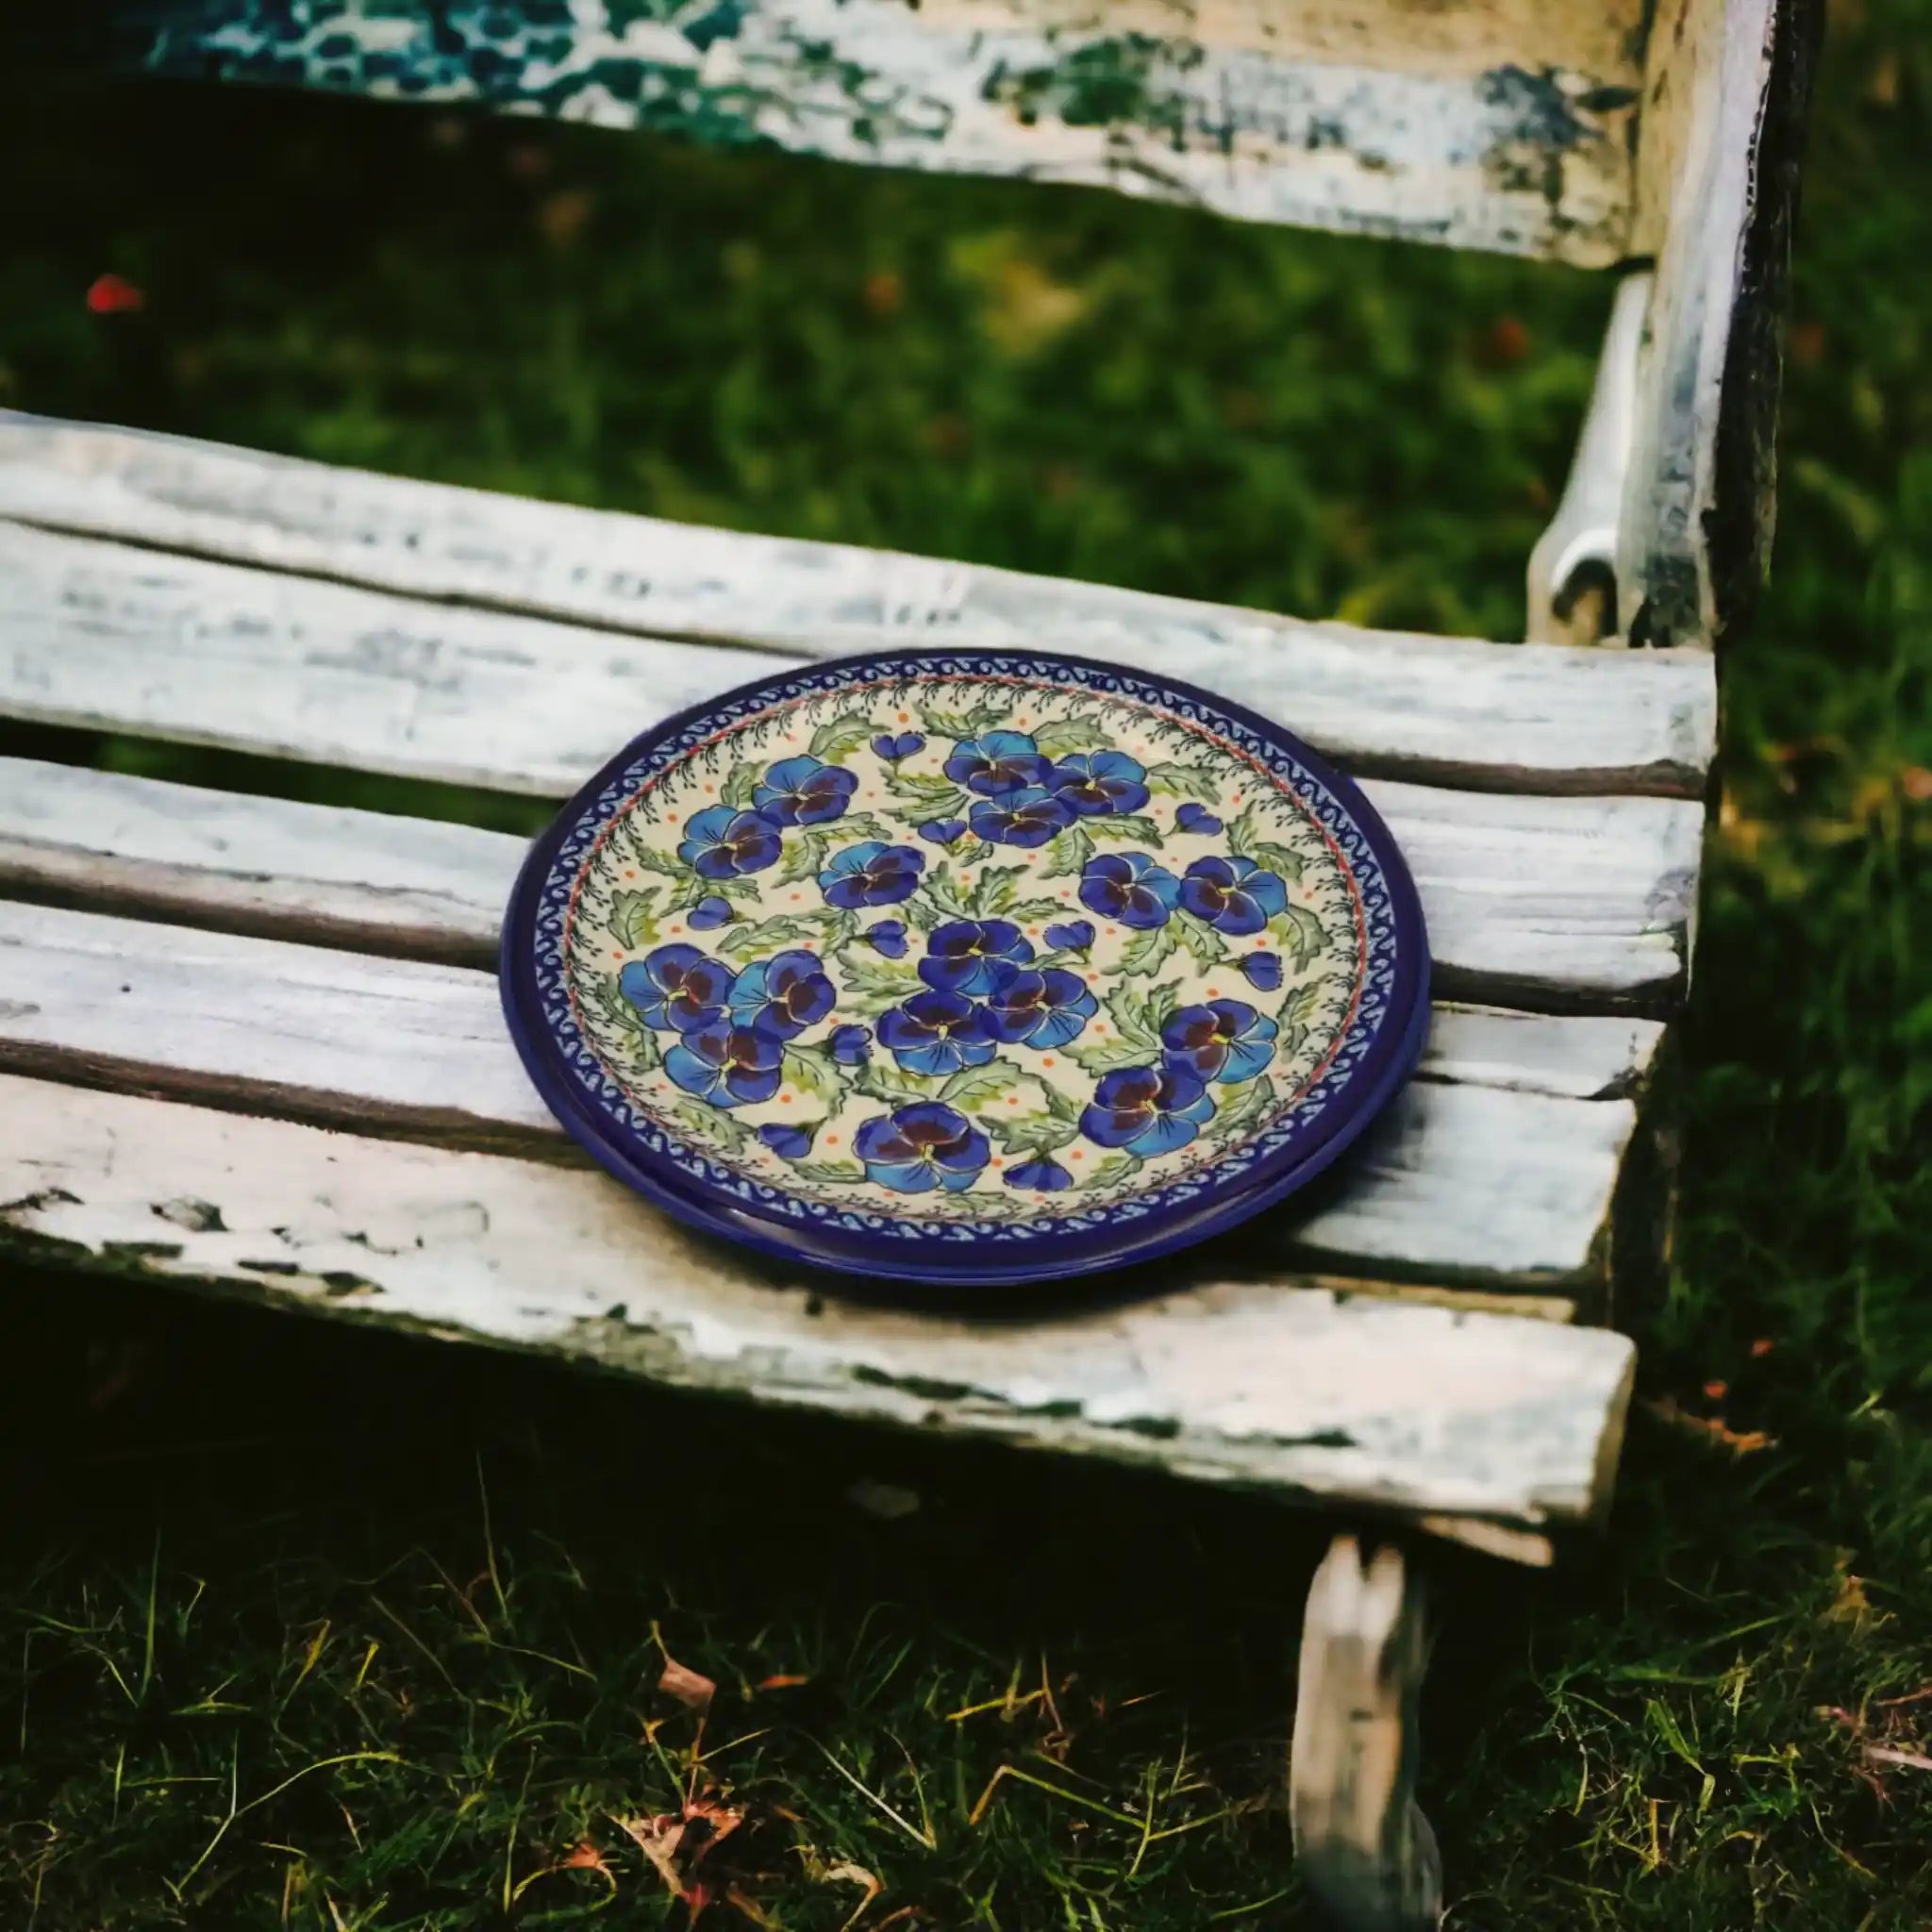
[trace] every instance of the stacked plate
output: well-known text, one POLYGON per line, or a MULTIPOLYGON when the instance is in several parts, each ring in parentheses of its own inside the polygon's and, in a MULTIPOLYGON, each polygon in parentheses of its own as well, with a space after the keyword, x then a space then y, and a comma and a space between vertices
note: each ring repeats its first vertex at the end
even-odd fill
POLYGON ((1279 727, 1201 691, 1100 663, 1031 653, 959 650, 848 658, 742 687, 640 737, 577 795, 530 854, 506 921, 502 978, 508 1022, 533 1079, 566 1128, 615 1174, 686 1222, 781 1256, 876 1277, 958 1285, 1041 1280, 1120 1267, 1224 1231, 1305 1184, 1356 1139, 1413 1070, 1428 1024, 1428 950, 1415 889, 1386 828, 1359 791, 1279 727))

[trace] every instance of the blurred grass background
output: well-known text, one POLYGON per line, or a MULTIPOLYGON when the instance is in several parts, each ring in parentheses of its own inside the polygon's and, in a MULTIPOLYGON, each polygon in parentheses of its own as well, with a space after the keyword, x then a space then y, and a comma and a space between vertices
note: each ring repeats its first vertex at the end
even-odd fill
MULTIPOLYGON (((613 1819, 669 1812, 705 1792, 745 1819, 698 1867, 719 1896, 705 1924, 829 1928, 897 1926, 1156 1931, 1302 1923, 1276 1792, 1291 1687, 1291 1620, 1320 1530, 1255 1504, 669 1400, 528 1366, 86 1282, 9 1277, 1 1306, 0 1922, 42 1928, 682 1925, 691 1916, 613 1819), (668 1653, 721 1686, 706 1724, 656 1688, 668 1653), (851 1499, 881 1480, 921 1501, 889 1522, 851 1499)), ((878 175, 532 125, 224 91, 0 88, 0 165, 11 189, 0 275, 0 404, 708 523, 899 547, 1390 626, 1520 635, 1522 563, 1561 485, 1608 290, 1560 271, 1227 225, 1084 193, 878 175), (141 307, 92 313, 86 291, 106 273, 140 291, 141 307)), ((1924 878, 1932 776, 1932 6, 1878 0, 1833 8, 1790 325, 1781 537, 1760 626, 1726 664, 1724 801, 1710 862, 1691 1025, 1687 1209, 1671 1300, 1643 1336, 1643 1386, 1611 1533, 1598 1556, 1541 1581, 1451 1559, 1424 1797, 1441 1832, 1460 1927, 1918 1927, 1932 1922, 1932 905, 1924 878)), ((14 727, 7 746, 413 809, 413 790, 14 727)))

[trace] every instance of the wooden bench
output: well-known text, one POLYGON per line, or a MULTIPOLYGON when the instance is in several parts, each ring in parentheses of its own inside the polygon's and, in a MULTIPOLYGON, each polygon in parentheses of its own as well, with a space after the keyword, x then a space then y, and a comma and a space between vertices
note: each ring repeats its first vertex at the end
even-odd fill
MULTIPOLYGON (((1158 1467, 1541 1563, 1607 1507, 1634 1362, 1623 1335, 1665 1266, 1674 1136, 1669 1024, 1684 1004, 1717 721, 1716 643, 1745 619, 1768 536, 1777 305, 1814 21, 1772 0, 1280 4, 1038 0, 748 0, 732 8, 131 0, 86 42, 33 28, 26 55, 457 102, 780 144, 858 160, 1101 183, 1236 215, 1521 252, 1623 271, 1570 491, 1530 566, 1529 643, 1400 636, 896 555, 724 533, 362 474, 124 429, 0 415, 0 716, 559 798, 650 720, 780 663, 886 645, 1027 642, 1175 672, 1280 718, 1361 778, 1408 852, 1428 912, 1441 1007, 1419 1078, 1361 1152, 1311 1196, 1137 1280, 973 1317, 874 1301, 686 1234, 580 1159, 529 1088, 501 1026, 491 964, 521 841, 473 827, 0 758, 0 1240, 17 1255, 591 1362, 670 1385, 1158 1467)), ((1414 1563, 1346 1530, 1316 1574, 1305 1626, 1291 1805, 1307 1885, 1344 1925, 1434 1924, 1441 1878, 1411 1792, 1424 1634, 1414 1563)))

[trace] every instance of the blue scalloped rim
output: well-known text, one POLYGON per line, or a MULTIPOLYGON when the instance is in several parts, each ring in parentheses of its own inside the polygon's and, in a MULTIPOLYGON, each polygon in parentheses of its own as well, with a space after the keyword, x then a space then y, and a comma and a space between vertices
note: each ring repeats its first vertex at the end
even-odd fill
POLYGON ((1252 712, 1181 682, 1150 679, 1099 661, 1012 651, 949 649, 852 657, 745 685, 677 715, 636 739, 573 798, 525 859, 503 930, 501 986, 507 1023, 530 1076, 565 1128, 610 1173, 687 1223, 785 1258, 879 1278, 968 1286, 1054 1279, 1141 1261, 1220 1233, 1281 1199, 1333 1162, 1398 1091, 1417 1060, 1428 1027, 1428 954, 1420 901, 1389 829, 1357 787, 1293 738, 1252 712), (725 1167, 635 1108, 580 1032, 571 1007, 563 960, 568 906, 580 869, 600 834, 636 791, 705 741, 771 706, 895 677, 929 678, 995 676, 1141 701, 1224 737, 1298 794, 1346 857, 1360 894, 1369 960, 1356 1019, 1321 1076, 1282 1119, 1207 1169, 1123 1202, 1016 1223, 900 1218, 798 1197, 725 1167))

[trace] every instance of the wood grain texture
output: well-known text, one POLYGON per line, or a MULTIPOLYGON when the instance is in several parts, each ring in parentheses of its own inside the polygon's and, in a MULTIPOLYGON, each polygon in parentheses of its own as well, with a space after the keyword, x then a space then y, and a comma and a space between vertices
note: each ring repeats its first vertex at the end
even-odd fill
MULTIPOLYGON (((476 963, 493 960, 500 918, 525 849, 522 840, 462 825, 218 791, 30 760, 0 758, 0 884, 34 895, 313 941, 476 963)), ((1439 991, 1456 997, 1563 1010, 1673 1011, 1682 993, 1701 824, 1697 807, 1657 800, 1528 799, 1371 781, 1367 790, 1407 852, 1424 903, 1439 991)))
POLYGON ((501 917, 527 844, 519 838, 469 825, 221 791, 30 759, 0 758, 0 891, 92 908, 354 949, 481 965, 495 959, 501 917))
MULTIPOLYGON (((1096 185, 1245 218, 1603 263, 1618 257, 1627 226, 1642 13, 1639 5, 1536 7, 1530 0, 1362 0, 1302 8, 1237 1, 1086 0, 741 0, 725 8, 693 0, 644 9, 617 0, 351 0, 349 5, 291 8, 278 0, 119 0, 109 46, 119 64, 159 75, 311 87, 400 100, 464 102, 608 126, 675 132, 715 143, 771 145, 853 162, 1096 185)), ((39 30, 44 53, 61 51, 58 19, 39 30)))
MULTIPOLYGON (((691 698, 777 667, 741 655, 691 656, 692 648, 735 642, 788 659, 943 643, 1055 648, 1183 676, 1275 716, 1356 772, 1488 790, 1703 796, 1716 738, 1715 677, 1700 652, 1629 655, 1389 634, 891 553, 752 536, 387 477, 199 442, 0 413, 0 516, 50 530, 115 540, 170 558, 0 529, 0 582, 12 608, 0 644, 48 652, 142 653, 158 696, 169 660, 208 659, 214 679, 244 675, 251 643, 271 683, 310 665, 318 721, 330 721, 341 675, 359 662, 369 678, 351 707, 384 699, 435 720, 466 695, 477 707, 534 703, 531 683, 571 664, 567 714, 545 754, 491 760, 487 737, 468 768, 512 789, 558 789, 561 765, 581 773, 611 738, 691 698), (399 595, 358 599, 335 585, 275 583, 268 573, 294 573, 399 595), (196 558, 260 567, 228 575, 196 558), (561 622, 505 624, 499 610, 561 622), (480 608, 412 608, 403 598, 480 608)), ((31 701, 25 671, 0 703, 31 701)), ((178 708, 151 728, 192 728, 178 708)))
POLYGON ((1422 892, 1440 990, 1454 996, 1568 1010, 1615 1008, 1669 1014, 1680 1009, 1688 986, 1703 832, 1703 808, 1691 802, 1637 798, 1534 798, 1488 795, 1371 779, 1363 787, 1390 824, 1422 892))
POLYGON ((1634 245, 1657 257, 1654 292, 1639 369, 1639 400, 1618 548, 1618 577, 1637 643, 1711 646, 1751 609, 1771 541, 1781 319, 1790 229, 1820 10, 1810 0, 1663 0, 1650 34, 1634 245))
POLYGON ((966 1320, 929 1308, 905 1313, 841 1299, 826 1282, 789 1277, 680 1230, 599 1174, 505 1158, 382 1142, 292 1124, 0 1075, 0 1237, 13 1252, 152 1279, 194 1282, 273 1305, 299 1307, 583 1360, 675 1386, 1163 1468, 1181 1475, 1352 1507, 1447 1513, 1531 1529, 1591 1519, 1608 1495, 1602 1448, 1620 1430, 1634 1354, 1625 1339, 1602 1331, 1225 1279, 1118 1304, 1085 1297, 1021 1318, 966 1320))
MULTIPOLYGON (((0 1066, 76 1080, 284 1114, 372 1133, 573 1159, 574 1151, 523 1072, 502 1021, 492 974, 58 908, 0 901, 0 1066)), ((1663 1029, 1646 1022, 1568 1020, 1444 1008, 1418 1080, 1322 1193, 1267 1215, 1241 1237, 1241 1251, 1262 1266, 1292 1261, 1332 1272, 1457 1279, 1541 1292, 1563 1288, 1586 1302, 1600 1291, 1609 1211, 1640 1091, 1663 1029)))
POLYGON ((1299 1873, 1326 1924, 1353 1932, 1437 1932, 1442 1916, 1442 1873, 1435 1837, 1414 1798, 1421 1767, 1419 1707, 1429 1646, 1423 1578, 1398 1547, 1387 1543, 1367 1557, 1356 1536, 1337 1536, 1311 1580, 1302 1629, 1290 1783, 1290 1809, 1299 1873))
POLYGON ((1779 0, 1770 63, 1752 151, 1752 183, 1719 406, 1710 535, 1713 595, 1721 635, 1736 636, 1749 628, 1769 569, 1775 525, 1776 439, 1791 263, 1810 104, 1824 25, 1824 0, 1779 0))

